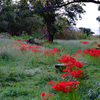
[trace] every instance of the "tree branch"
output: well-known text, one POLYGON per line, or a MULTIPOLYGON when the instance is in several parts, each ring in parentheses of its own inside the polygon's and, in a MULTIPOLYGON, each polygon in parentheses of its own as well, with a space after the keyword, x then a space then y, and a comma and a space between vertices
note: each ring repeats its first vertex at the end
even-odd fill
POLYGON ((49 5, 48 4, 47 9, 50 8, 59 8, 73 3, 79 3, 80 2, 87 3, 91 2, 90 3, 100 4, 100 0, 73 0, 73 1, 65 3, 64 3, 60 5, 56 4, 58 5, 49 5))

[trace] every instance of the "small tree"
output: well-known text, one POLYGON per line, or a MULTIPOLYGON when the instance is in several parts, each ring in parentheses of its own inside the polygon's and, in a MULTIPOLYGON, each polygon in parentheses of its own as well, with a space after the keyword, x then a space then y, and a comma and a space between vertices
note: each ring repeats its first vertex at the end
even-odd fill
POLYGON ((82 32, 87 34, 87 36, 91 34, 95 34, 96 33, 92 32, 90 28, 85 28, 81 27, 79 28, 82 32))

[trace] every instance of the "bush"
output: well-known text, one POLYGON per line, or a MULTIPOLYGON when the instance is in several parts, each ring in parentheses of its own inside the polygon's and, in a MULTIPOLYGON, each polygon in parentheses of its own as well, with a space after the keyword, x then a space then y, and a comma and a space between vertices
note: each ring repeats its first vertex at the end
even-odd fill
POLYGON ((55 38, 58 39, 64 39, 69 40, 74 39, 75 40, 82 39, 86 39, 87 38, 86 34, 81 31, 69 30, 65 29, 62 33, 59 33, 55 35, 55 38))

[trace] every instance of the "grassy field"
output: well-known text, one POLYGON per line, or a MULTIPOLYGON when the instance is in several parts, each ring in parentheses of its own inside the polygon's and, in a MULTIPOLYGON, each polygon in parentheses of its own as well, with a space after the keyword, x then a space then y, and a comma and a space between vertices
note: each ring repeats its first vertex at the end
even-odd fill
MULTIPOLYGON (((11 45, 15 43, 14 39, 0 38, 0 100, 42 100, 42 98, 40 96, 42 92, 51 93, 55 94, 50 98, 46 99, 49 100, 62 100, 58 98, 60 97, 59 96, 52 88, 51 90, 51 85, 47 83, 51 80, 56 80, 54 81, 62 80, 62 77, 59 75, 63 73, 59 70, 55 68, 55 64, 60 63, 55 59, 58 59, 64 55, 65 54, 69 53, 69 55, 75 55, 75 52, 80 49, 82 51, 87 49, 88 48, 95 48, 98 46, 96 45, 91 45, 91 42, 92 44, 94 40, 54 40, 54 43, 52 44, 48 43, 43 45, 42 48, 43 49, 51 49, 55 48, 62 49, 64 48, 64 50, 61 50, 60 54, 50 55, 44 55, 43 52, 33 52, 28 50, 24 50, 22 51, 18 48, 11 45), (84 44, 79 42, 81 41, 87 41, 90 43, 88 44, 84 44)), ((85 63, 84 66, 85 68, 86 66, 85 72, 86 70, 87 75, 82 82, 79 87, 79 94, 81 98, 80 100, 100 100, 100 59, 90 59, 90 57, 88 55, 84 57, 80 54, 77 56, 75 56, 75 60, 76 58, 77 60, 85 63), (97 62, 98 60, 98 64, 97 62)), ((100 41, 99 40, 95 40, 99 43, 97 44, 100 44, 100 41)), ((17 42, 18 45, 20 45, 20 42, 17 42)))

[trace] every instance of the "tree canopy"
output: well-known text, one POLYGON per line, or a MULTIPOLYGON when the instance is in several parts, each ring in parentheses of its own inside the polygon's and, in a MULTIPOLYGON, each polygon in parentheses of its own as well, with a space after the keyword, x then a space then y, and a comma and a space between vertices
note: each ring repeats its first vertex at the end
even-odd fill
POLYGON ((76 19, 77 21, 77 15, 78 13, 80 18, 81 18, 80 14, 83 13, 84 13, 84 11, 82 7, 84 4, 85 3, 91 2, 93 3, 100 4, 100 1, 98 0, 29 0, 32 5, 33 5, 36 12, 38 12, 39 15, 43 17, 47 25, 48 41, 54 42, 53 41, 53 34, 52 27, 54 26, 55 18, 56 16, 55 11, 61 8, 65 8, 66 13, 67 11, 66 15, 68 18, 67 18, 67 22, 69 22, 69 24, 75 22, 76 19), (69 18, 70 18, 69 21, 68 19, 69 18))

